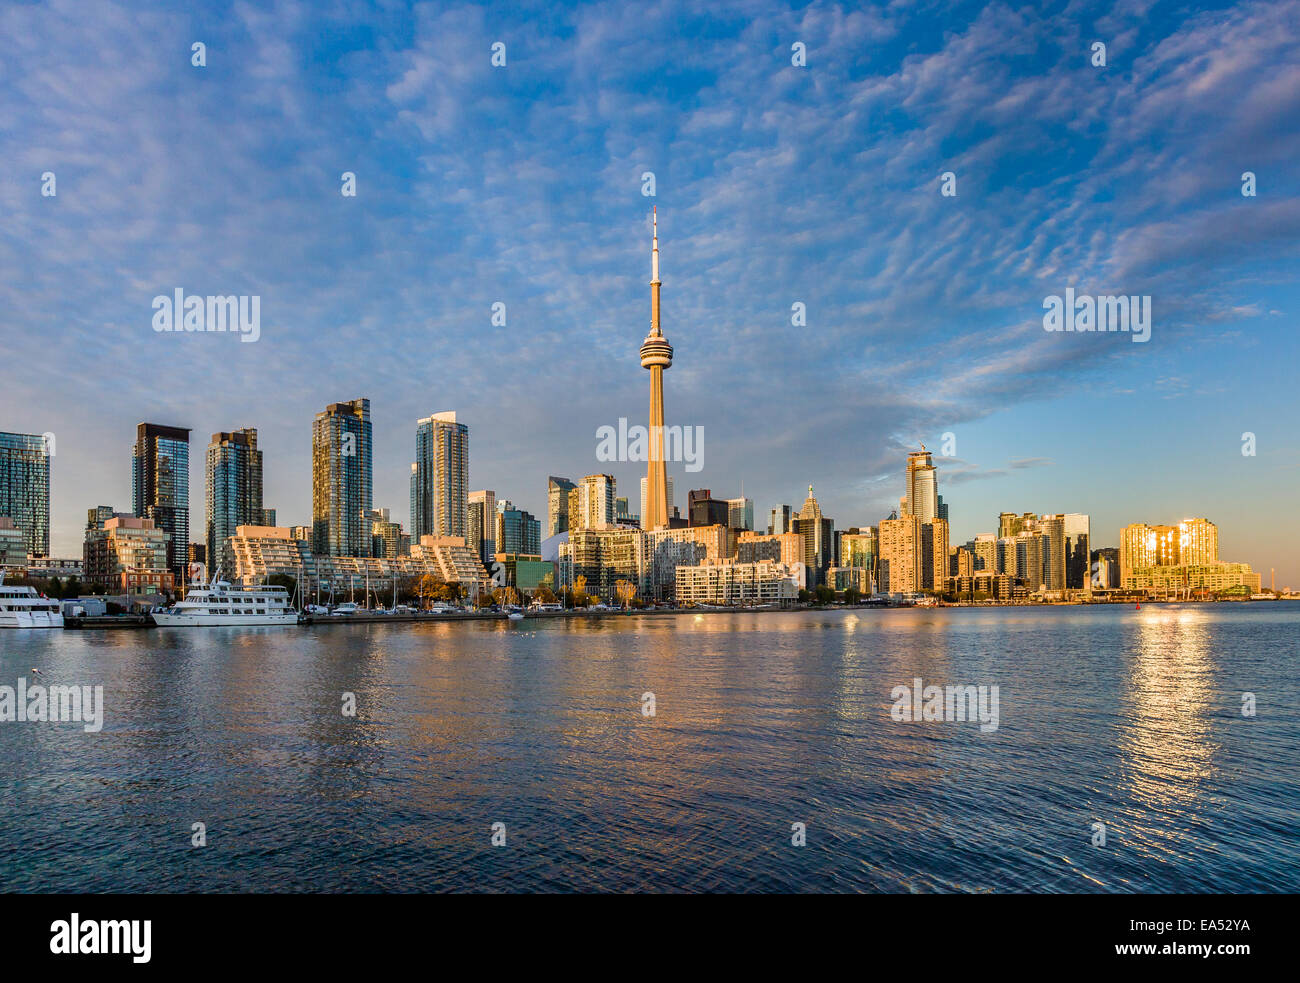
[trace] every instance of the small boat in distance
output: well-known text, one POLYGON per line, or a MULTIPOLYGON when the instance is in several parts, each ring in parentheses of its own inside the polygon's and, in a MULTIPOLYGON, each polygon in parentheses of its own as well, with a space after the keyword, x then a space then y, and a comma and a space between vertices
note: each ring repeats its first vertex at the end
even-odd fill
POLYGON ((209 586, 192 588, 184 599, 164 611, 155 612, 152 617, 159 627, 204 626, 252 626, 297 625, 298 614, 291 604, 287 590, 281 587, 264 586, 234 587, 227 582, 215 580, 209 586))
POLYGON ((59 601, 42 596, 32 586, 4 586, 4 570, 0 568, 0 628, 63 628, 63 619, 59 601))

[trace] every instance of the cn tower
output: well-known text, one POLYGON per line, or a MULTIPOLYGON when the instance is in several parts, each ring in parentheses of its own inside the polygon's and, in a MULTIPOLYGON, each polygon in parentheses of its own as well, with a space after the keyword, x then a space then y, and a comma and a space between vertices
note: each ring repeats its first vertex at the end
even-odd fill
POLYGON ((673 349, 660 330, 660 287, 656 208, 653 213, 651 301, 651 328, 640 349, 641 365, 651 373, 649 429, 650 438, 645 515, 641 517, 642 528, 648 530, 667 527, 669 523, 667 503, 667 483, 663 452, 664 415, 663 408, 663 372, 672 365, 673 349))

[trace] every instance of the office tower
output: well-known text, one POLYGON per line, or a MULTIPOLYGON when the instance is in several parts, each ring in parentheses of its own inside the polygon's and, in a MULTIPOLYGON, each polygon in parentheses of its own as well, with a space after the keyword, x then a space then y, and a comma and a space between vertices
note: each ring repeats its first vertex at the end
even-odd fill
POLYGON ((753 501, 743 496, 738 498, 727 500, 728 512, 728 526, 733 529, 753 531, 754 527, 753 501))
POLYGON ((688 492, 688 522, 692 526, 728 525, 730 513, 729 504, 725 501, 712 498, 710 489, 700 489, 688 492))
POLYGON ((603 529, 614 526, 616 489, 616 480, 612 475, 604 474, 585 475, 569 493, 569 517, 570 531, 577 529, 603 529))
POLYGON ((949 552, 949 538, 947 521, 937 518, 921 524, 921 564, 920 589, 930 591, 942 592, 948 572, 949 552))
POLYGON ((496 541, 496 519, 498 508, 496 493, 491 490, 472 491, 468 496, 466 545, 473 549, 484 563, 488 563, 499 550, 496 541))
POLYGON ((1206 566, 1219 562, 1217 526, 1206 518, 1184 518, 1179 525, 1179 562, 1184 565, 1193 566, 1206 566))
POLYGON ((673 349, 660 329, 660 287, 656 208, 654 212, 652 240, 651 328, 640 350, 641 365, 651 373, 649 429, 650 441, 647 469, 648 486, 646 503, 642 510, 642 527, 651 530, 669 526, 669 516, 667 483, 663 452, 664 411, 663 406, 663 372, 672 365, 673 349))
POLYGON ((361 398, 350 401, 330 404, 314 417, 312 434, 313 550, 317 555, 364 557, 369 555, 372 543, 368 516, 372 509, 372 431, 369 399, 361 398))
MULTIPOLYGON (((640 481, 640 505, 641 509, 640 518, 642 528, 645 528, 646 510, 649 506, 647 497, 648 491, 647 479, 643 477, 640 481)), ((674 482, 673 477, 666 477, 666 498, 667 510, 670 517, 676 514, 674 482)))
POLYGON ((1090 567, 1090 522, 1088 514, 1064 514, 1064 522, 1066 562, 1066 590, 1090 590, 1092 581, 1090 567))
POLYGON ((932 463, 932 455, 922 446, 921 451, 909 453, 905 478, 905 494, 902 504, 904 513, 915 515, 923 522, 928 522, 938 517, 937 483, 937 472, 932 463))
POLYGON ((541 527, 540 521, 525 510, 517 509, 508 501, 502 501, 498 507, 495 528, 496 555, 540 555, 541 527))
POLYGON ((802 535, 804 542, 804 560, 807 570, 807 584, 810 589, 823 583, 825 572, 832 563, 834 546, 834 525, 832 520, 823 516, 810 483, 807 498, 799 513, 792 521, 792 531, 802 535))
MULTIPOLYGON (((572 481, 563 477, 548 476, 547 499, 548 509, 546 537, 549 538, 569 530, 569 493, 576 487, 572 481)), ((643 493, 643 508, 644 506, 644 479, 642 479, 643 493)))
POLYGON ((768 535, 779 535, 791 531, 792 507, 788 505, 780 505, 769 511, 768 535))
POLYGON ((269 508, 263 507, 262 514, 261 525, 268 527, 275 527, 277 520, 276 508, 269 508))
POLYGON ((944 500, 942 495, 937 495, 937 516, 946 522, 949 520, 948 505, 944 500))
POLYGON ((133 495, 133 512, 136 517, 152 519, 156 528, 167 534, 167 569, 173 574, 175 583, 185 583, 186 558, 189 542, 189 429, 140 422, 132 459, 133 495))
POLYGON ((908 514, 898 518, 882 520, 879 524, 879 567, 878 582, 880 593, 913 593, 921 589, 922 577, 922 524, 918 515, 908 514))
POLYGON ((875 576, 878 553, 878 531, 874 526, 863 529, 849 529, 839 538, 838 566, 845 568, 865 568, 875 576))
POLYGON ((227 541, 240 525, 267 526, 263 506, 263 457, 257 446, 257 431, 251 427, 231 432, 214 433, 206 450, 206 501, 205 532, 206 554, 211 560, 210 572, 233 575, 233 563, 227 547, 227 541))
POLYGON ((16 529, 21 531, 26 551, 30 556, 48 557, 50 546, 50 470, 49 449, 44 435, 37 435, 0 432, 0 515, 12 519, 16 529))
POLYGON ((455 412, 443 412, 421 419, 417 422, 412 535, 415 540, 426 535, 467 537, 468 505, 469 444, 468 427, 457 422, 455 412))

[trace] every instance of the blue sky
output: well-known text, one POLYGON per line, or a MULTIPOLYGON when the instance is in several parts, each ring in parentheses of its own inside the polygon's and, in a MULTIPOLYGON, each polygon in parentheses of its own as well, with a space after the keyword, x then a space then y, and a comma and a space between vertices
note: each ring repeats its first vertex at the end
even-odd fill
POLYGON ((596 460, 596 428, 646 416, 648 378, 635 357, 648 326, 649 206, 659 206, 665 331, 677 350, 664 384, 667 422, 705 428, 705 470, 676 484, 754 498, 757 517, 779 502, 800 505, 809 483, 839 527, 876 523, 897 501, 908 446, 956 435, 956 457, 937 461, 957 543, 993 527, 999 510, 1089 512, 1097 545, 1115 544, 1121 524, 1205 514, 1218 523, 1223 554, 1300 587, 1296 501, 1296 263, 1300 231, 1300 13, 1292 3, 1192 7, 1162 4, 789 6, 749 3, 402 5, 393 3, 165 4, 10 3, 0 7, 0 322, 7 365, 0 429, 55 433, 54 552, 77 556, 87 506, 129 507, 130 445, 139 420, 192 427, 192 526, 201 528, 202 450, 211 432, 255 425, 266 453, 266 499, 286 525, 310 520, 310 419, 329 402, 369 396, 375 425, 375 500, 404 521, 416 418, 452 409, 471 427, 471 482, 542 515, 546 477, 612 470, 636 507, 641 468, 596 460), (153 332, 151 299, 173 291, 261 296, 262 339, 153 332), (1065 290, 1152 296, 1153 338, 1044 332, 1042 300, 1065 290), (357 197, 340 195, 341 172, 357 174, 357 197), (1257 174, 1258 196, 1241 196, 1242 172, 1257 174), (207 67, 191 66, 192 42, 207 44, 207 67), (44 171, 56 173, 57 197, 40 196, 44 171), (957 196, 940 195, 942 172, 957 175, 957 196), (1107 44, 1105 68, 1089 63, 1096 40, 1107 44), (495 41, 506 43, 506 67, 489 64, 495 41), (791 326, 793 303, 807 305, 807 326, 791 326), (807 66, 791 65, 792 43, 806 45, 807 66), (507 325, 490 324, 494 302, 506 303, 507 325), (1245 431, 1256 434, 1257 456, 1240 453, 1245 431), (641 194, 645 170, 656 174, 656 197, 641 194))

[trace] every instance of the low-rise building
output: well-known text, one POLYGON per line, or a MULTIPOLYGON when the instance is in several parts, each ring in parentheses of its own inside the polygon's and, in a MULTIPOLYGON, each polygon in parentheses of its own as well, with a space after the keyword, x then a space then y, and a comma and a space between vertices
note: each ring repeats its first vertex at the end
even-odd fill
POLYGON ((787 603, 797 597, 796 572, 790 565, 766 560, 744 563, 729 559, 679 567, 675 577, 675 592, 678 603, 686 604, 697 603, 727 605, 787 603))

